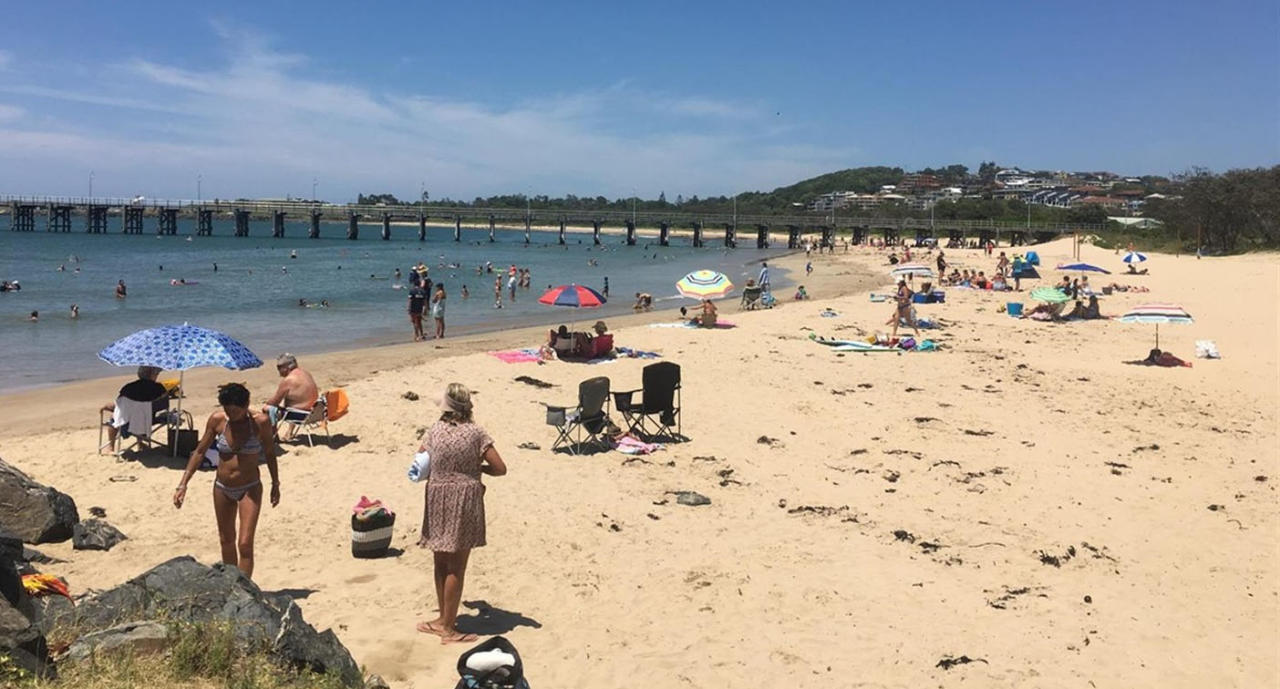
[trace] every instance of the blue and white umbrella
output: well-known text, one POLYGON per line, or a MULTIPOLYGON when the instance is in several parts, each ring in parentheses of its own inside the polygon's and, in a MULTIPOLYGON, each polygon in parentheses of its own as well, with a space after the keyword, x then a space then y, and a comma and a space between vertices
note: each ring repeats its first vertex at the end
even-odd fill
MULTIPOLYGON (((182 385, 185 370, 206 366, 220 366, 228 369, 239 370, 259 367, 264 363, 243 344, 221 332, 184 323, 180 326, 174 325, 151 328, 136 332, 112 343, 98 353, 99 359, 117 366, 152 366, 180 372, 179 391, 182 385)), ((182 396, 178 396, 177 414, 181 415, 182 396)), ((175 457, 178 443, 174 441, 173 449, 175 457)))
POLYGON ((108 363, 119 366, 153 366, 168 370, 184 371, 193 368, 207 366, 219 366, 234 370, 240 370, 259 367, 264 363, 243 344, 221 332, 187 324, 151 328, 136 332, 112 343, 98 353, 99 358, 108 363))
POLYGON ((1148 259, 1146 255, 1135 251, 1130 251, 1123 257, 1123 261, 1127 264, 1131 264, 1144 262, 1148 259))

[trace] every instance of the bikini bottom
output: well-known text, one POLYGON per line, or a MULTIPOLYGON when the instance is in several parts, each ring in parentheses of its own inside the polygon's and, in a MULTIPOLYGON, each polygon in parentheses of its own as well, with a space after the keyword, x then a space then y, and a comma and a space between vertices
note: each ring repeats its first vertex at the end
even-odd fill
POLYGON ((244 485, 231 487, 221 483, 220 481, 215 480, 215 489, 220 491, 228 498, 237 503, 254 488, 261 486, 261 480, 259 479, 244 485))

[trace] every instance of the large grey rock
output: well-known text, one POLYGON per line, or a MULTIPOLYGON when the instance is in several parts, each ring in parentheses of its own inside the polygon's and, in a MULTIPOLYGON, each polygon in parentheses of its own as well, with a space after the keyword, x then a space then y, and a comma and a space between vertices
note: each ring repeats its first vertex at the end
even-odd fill
POLYGON ((104 630, 83 635, 71 644, 64 659, 68 662, 81 662, 95 655, 116 654, 127 652, 137 655, 161 652, 167 647, 168 635, 168 628, 164 623, 153 621, 143 621, 126 623, 104 630))
POLYGON ((278 658, 293 666, 323 673, 337 673, 348 686, 357 687, 361 684, 360 672, 349 652, 329 629, 320 634, 303 619, 300 608, 287 596, 267 596, 235 567, 220 563, 211 567, 200 564, 190 557, 179 557, 164 563, 117 587, 82 599, 76 607, 73 625, 88 632, 105 630, 124 622, 150 621, 181 622, 224 622, 230 624, 238 641, 247 647, 268 649, 278 658))
POLYGON ((303 620, 301 611, 295 602, 290 601, 281 620, 280 631, 272 646, 272 652, 296 666, 303 667, 319 673, 333 672, 346 679, 354 680, 356 686, 361 685, 361 674, 350 654, 330 628, 319 634, 303 620))
POLYGON ((120 542, 128 538, 124 534, 104 520, 91 518, 75 524, 73 528, 73 548, 77 550, 109 550, 120 542))
POLYGON ((61 542, 71 538, 73 527, 79 520, 74 500, 61 492, 38 483, 16 468, 0 459, 0 528, 20 538, 27 543, 61 542))

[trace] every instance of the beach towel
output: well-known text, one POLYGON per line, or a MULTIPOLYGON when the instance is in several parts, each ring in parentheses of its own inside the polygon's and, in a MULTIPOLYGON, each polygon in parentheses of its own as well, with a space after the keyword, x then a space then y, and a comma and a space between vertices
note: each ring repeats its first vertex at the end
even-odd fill
POLYGON ((1195 342, 1196 358, 1215 359, 1220 359, 1221 357, 1215 343, 1210 340, 1199 340, 1195 342))
POLYGON ((893 346, 888 346, 855 341, 850 341, 833 347, 834 352, 849 352, 870 353, 879 352, 886 353, 890 352, 901 353, 901 350, 893 346))
POLYGON ((638 350, 627 347, 617 347, 615 351, 619 357, 649 359, 661 358, 660 354, 656 352, 638 350))
POLYGON ((68 587, 62 580, 50 574, 22 574, 22 587, 29 596, 36 597, 51 595, 61 595, 71 600, 68 587))
POLYGON ((344 389, 339 388, 325 393, 326 415, 326 421, 334 421, 343 417, 348 413, 349 405, 349 401, 344 389))
POLYGON ((613 441, 613 447, 619 452, 630 455, 647 455, 659 450, 663 449, 663 445, 658 443, 647 443, 640 440, 630 434, 626 434, 613 441))
POLYGON ((931 340, 925 339, 916 346, 914 351, 920 352, 935 351, 937 350, 937 345, 931 340))
MULTIPOLYGON (((705 329, 702 326, 698 325, 688 321, 674 322, 652 323, 648 327, 661 328, 705 329)), ((712 328, 705 328, 708 329, 724 329, 737 327, 731 322, 720 319, 716 323, 712 328)))
POLYGON ((490 355, 494 356, 507 363, 513 363, 536 362, 541 361, 538 348, 525 348, 519 349, 488 352, 490 355))
POLYGON ((411 482, 420 482, 428 477, 429 471, 430 454, 426 450, 415 454, 414 459, 408 470, 408 477, 411 482))

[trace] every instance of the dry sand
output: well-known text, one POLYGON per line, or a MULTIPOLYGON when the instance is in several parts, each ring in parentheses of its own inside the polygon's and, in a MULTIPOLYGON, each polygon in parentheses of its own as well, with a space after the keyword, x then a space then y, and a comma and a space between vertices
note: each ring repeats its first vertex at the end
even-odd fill
MULTIPOLYGON (((477 413, 512 469, 507 477, 488 480, 489 546, 474 553, 464 594, 469 628, 504 633, 521 649, 530 681, 538 687, 920 687, 1265 687, 1280 683, 1276 482, 1280 261, 1274 255, 1203 259, 1151 256, 1149 277, 1112 279, 1152 289, 1103 299, 1104 315, 1147 301, 1177 301, 1195 315, 1195 325, 1161 328, 1161 346, 1190 359, 1197 339, 1215 339, 1225 358, 1175 370, 1128 366, 1151 348, 1154 327, 1107 321, 1049 324, 1009 318, 996 310, 1008 297, 951 288, 946 304, 919 307, 944 321, 938 353, 839 355, 807 340, 810 332, 846 337, 883 329, 889 306, 867 300, 865 271, 887 288, 882 254, 858 251, 814 259, 813 301, 743 314, 727 303, 721 313, 739 327, 715 332, 614 324, 618 344, 660 352, 683 367, 683 428, 691 440, 634 462, 617 453, 575 457, 546 451, 554 437, 538 402, 571 402, 579 380, 607 374, 616 390, 639 387, 642 359, 603 364, 505 364, 479 350, 534 343, 539 328, 431 345, 390 347, 304 359, 324 385, 346 385, 353 412, 333 425, 333 447, 290 446, 282 459, 282 505, 264 511, 257 538, 257 582, 267 590, 292 590, 312 624, 333 627, 362 665, 399 687, 451 687, 459 650, 413 630, 432 607, 430 554, 415 547, 423 490, 404 477, 418 434, 438 413, 430 401, 449 380, 477 389, 477 413), (395 558, 365 562, 349 556, 348 509, 362 494, 383 499, 399 511, 395 558), (712 498, 709 507, 680 507, 666 491, 696 490, 712 498), (557 386, 541 391, 512 379, 529 375, 557 386), (946 668, 939 661, 963 656, 975 661, 946 668)), ((112 586, 169 557, 188 554, 210 563, 218 557, 207 474, 199 474, 181 512, 169 503, 179 473, 151 456, 134 463, 94 455, 96 406, 112 396, 120 378, 0 397, 3 458, 75 497, 82 513, 98 505, 130 539, 110 552, 75 552, 68 543, 40 547, 67 562, 47 567, 78 591, 112 586)), ((258 400, 272 389, 272 371, 199 371, 188 377, 189 405, 201 418, 211 410, 213 383, 247 379, 258 400)), ((990 271, 995 262, 972 252, 948 252, 949 259, 990 271)), ((1046 265, 1068 257, 1069 241, 1038 247, 1046 265)), ((1114 253, 1085 246, 1084 261, 1120 266, 1114 253)))

